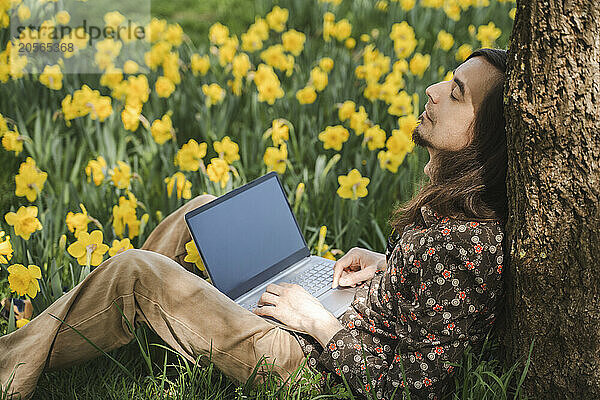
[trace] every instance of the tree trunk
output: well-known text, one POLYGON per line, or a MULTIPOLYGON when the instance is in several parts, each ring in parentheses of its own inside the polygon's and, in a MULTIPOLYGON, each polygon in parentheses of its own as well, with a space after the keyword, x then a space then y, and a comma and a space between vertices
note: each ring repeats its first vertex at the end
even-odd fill
POLYGON ((525 392, 533 399, 600 399, 600 103, 600 3, 596 0, 517 0, 517 11, 508 54, 508 73, 505 91, 505 112, 507 123, 508 167, 507 185, 510 214, 506 230, 510 261, 507 277, 507 314, 503 339, 507 352, 507 360, 512 364, 521 356, 527 357, 529 347, 534 339, 529 373, 524 385, 525 392))

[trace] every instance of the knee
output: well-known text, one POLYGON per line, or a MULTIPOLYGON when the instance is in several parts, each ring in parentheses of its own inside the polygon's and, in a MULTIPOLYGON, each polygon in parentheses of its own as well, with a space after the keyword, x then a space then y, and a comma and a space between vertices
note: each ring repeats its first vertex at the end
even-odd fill
POLYGON ((111 257, 108 261, 110 261, 110 268, 113 272, 121 275, 134 273, 145 261, 157 254, 151 251, 133 248, 124 251, 111 257))
POLYGON ((184 206, 185 212, 187 212, 197 208, 217 198, 216 196, 209 194, 202 194, 204 195, 199 195, 188 201, 184 206))
POLYGON ((194 200, 197 204, 197 206, 207 203, 217 198, 217 197, 211 194, 204 194, 196 197, 194 200))

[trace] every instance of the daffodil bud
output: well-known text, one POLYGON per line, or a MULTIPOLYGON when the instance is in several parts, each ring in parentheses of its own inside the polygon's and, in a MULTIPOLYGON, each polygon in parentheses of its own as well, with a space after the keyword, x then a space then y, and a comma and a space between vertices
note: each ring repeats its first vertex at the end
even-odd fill
POLYGON ((66 241, 67 239, 65 234, 62 234, 59 240, 59 248, 62 253, 65 250, 66 246, 66 241))
POLYGON ((320 257, 323 248, 326 234, 327 230, 327 227, 324 225, 320 227, 319 236, 317 248, 317 255, 319 255, 320 257))
POLYGON ((305 188, 305 184, 302 182, 300 182, 297 186, 295 193, 295 202, 296 204, 299 203, 304 192, 305 188))
POLYGON ((163 213, 159 210, 156 211, 156 216, 159 223, 162 221, 163 217, 163 213))

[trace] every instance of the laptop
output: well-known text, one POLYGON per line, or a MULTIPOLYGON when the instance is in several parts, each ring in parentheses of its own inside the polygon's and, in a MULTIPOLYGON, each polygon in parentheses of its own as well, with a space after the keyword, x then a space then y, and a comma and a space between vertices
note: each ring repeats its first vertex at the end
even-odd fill
MULTIPOLYGON (((352 303, 357 288, 340 288, 332 289, 334 261, 311 254, 288 201, 277 173, 273 171, 225 194, 185 214, 185 221, 211 280, 215 287, 242 307, 252 311, 268 284, 285 282, 299 284, 315 297, 336 317, 342 315, 352 303)), ((269 322, 290 329, 273 318, 262 316, 269 322)))

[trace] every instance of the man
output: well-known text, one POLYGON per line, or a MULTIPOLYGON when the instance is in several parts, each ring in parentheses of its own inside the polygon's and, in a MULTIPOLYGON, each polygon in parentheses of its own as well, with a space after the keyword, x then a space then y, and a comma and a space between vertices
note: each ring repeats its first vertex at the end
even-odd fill
POLYGON ((395 398, 403 398, 401 393, 406 384, 412 398, 439 399, 450 382, 448 378, 454 368, 449 362, 458 363, 467 344, 478 347, 495 319, 495 311, 502 293, 502 272, 504 260, 504 226, 508 215, 505 182, 507 163, 503 95, 506 51, 493 49, 482 49, 475 52, 455 70, 452 80, 438 83, 427 88, 428 101, 412 137, 416 144, 427 148, 431 157, 424 170, 431 180, 412 200, 395 211, 389 223, 395 228, 389 238, 385 256, 362 249, 352 249, 335 264, 334 288, 341 276, 347 286, 369 279, 359 290, 351 307, 337 322, 317 306, 303 311, 305 304, 313 304, 303 290, 286 290, 274 284, 268 287, 259 304, 272 304, 276 307, 262 307, 254 311, 260 315, 270 315, 294 327, 310 328, 311 317, 325 321, 318 335, 297 336, 309 358, 309 365, 344 374, 347 381, 361 394, 372 392, 375 397, 389 399, 396 389, 395 398), (402 367, 406 375, 406 382, 402 377, 402 367), (370 379, 365 375, 368 368, 370 379))
POLYGON ((363 281, 351 306, 338 320, 299 285, 269 285, 253 313, 241 308, 211 285, 180 267, 191 268, 183 259, 190 236, 182 223, 184 214, 215 197, 199 195, 158 224, 140 250, 130 250, 106 260, 81 283, 22 328, 0 339, 0 384, 26 397, 32 393, 42 370, 64 367, 100 354, 79 336, 79 332, 106 351, 128 343, 133 337, 121 315, 133 324, 145 323, 185 357, 191 360, 212 351, 212 361, 228 376, 244 382, 262 355, 268 356, 274 370, 285 378, 299 368, 307 355, 310 367, 344 376, 357 394, 371 393, 379 399, 402 398, 407 390, 413 398, 440 399, 453 368, 446 363, 458 361, 466 345, 480 343, 493 320, 501 289, 503 227, 506 216, 506 147, 502 101, 506 53, 500 50, 480 49, 456 69, 453 80, 430 86, 426 91, 429 100, 413 135, 415 143, 428 149, 431 158, 424 170, 431 180, 414 199, 396 210, 389 222, 394 227, 385 254, 354 248, 336 262, 333 285, 353 286, 363 281), (272 316, 290 327, 289 331, 273 325, 254 314, 272 316))

